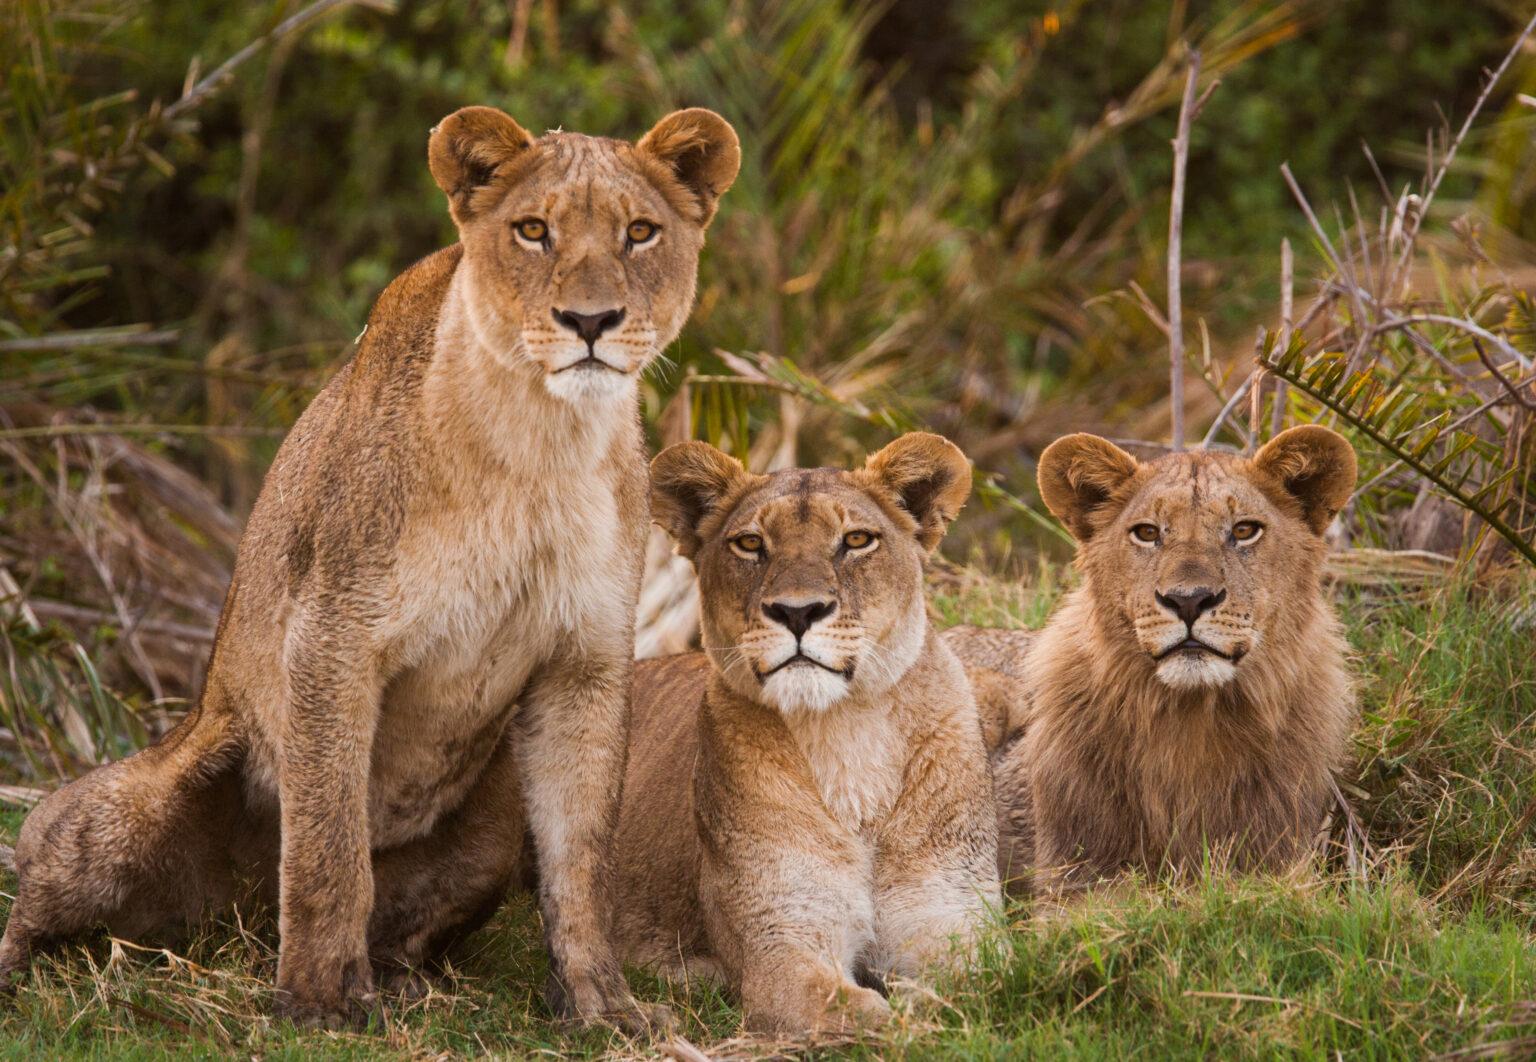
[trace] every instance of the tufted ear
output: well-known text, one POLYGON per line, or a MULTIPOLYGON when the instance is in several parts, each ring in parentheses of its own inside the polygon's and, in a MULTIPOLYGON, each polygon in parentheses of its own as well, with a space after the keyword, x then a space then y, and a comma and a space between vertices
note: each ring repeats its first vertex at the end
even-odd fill
POLYGON ((652 516, 675 540, 682 555, 692 559, 703 544, 697 530, 700 525, 732 491, 750 476, 740 462, 712 446, 700 441, 690 441, 667 447, 653 459, 650 466, 652 516))
POLYGON ((438 186, 447 194, 453 219, 461 226, 489 206, 478 193, 490 184, 501 166, 515 158, 534 143, 534 137, 503 112, 491 107, 473 106, 459 109, 444 119, 431 131, 428 148, 429 167, 438 186))
POLYGON ((1056 440, 1041 454, 1037 469, 1037 479, 1042 498, 1049 510, 1062 521, 1079 542, 1087 542, 1094 532, 1093 516, 1120 486, 1136 472, 1139 464, 1133 456, 1103 438, 1087 433, 1076 433, 1056 440))
POLYGON ((1284 431, 1259 450, 1253 459, 1254 468, 1277 479, 1285 490, 1300 503, 1305 520, 1314 533, 1322 534, 1336 513, 1346 504, 1354 489, 1357 477, 1357 458, 1349 442, 1336 432, 1319 425, 1303 425, 1284 431))
POLYGON ((697 221, 706 226, 713 218, 719 199, 733 184, 739 171, 741 156, 738 138, 732 126, 716 113, 704 108, 691 108, 672 113, 659 121, 637 144, 638 151, 660 162, 701 207, 697 221))
POLYGON ((958 514, 969 495, 971 487, 971 470, 965 455, 955 444, 936 434, 913 432, 900 437, 867 459, 864 472, 878 485, 893 494, 900 507, 913 517, 918 526, 916 537, 921 545, 930 552, 936 548, 948 525, 958 514))

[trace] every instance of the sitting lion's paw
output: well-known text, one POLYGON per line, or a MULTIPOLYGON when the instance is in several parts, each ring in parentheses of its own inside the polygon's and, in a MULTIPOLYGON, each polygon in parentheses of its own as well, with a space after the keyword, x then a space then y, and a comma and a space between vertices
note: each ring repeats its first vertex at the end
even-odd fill
POLYGON ((280 970, 275 1011, 278 1017, 289 1021, 300 1028, 336 1030, 365 1028, 378 1003, 372 973, 367 961, 345 962, 338 971, 305 966, 280 970))

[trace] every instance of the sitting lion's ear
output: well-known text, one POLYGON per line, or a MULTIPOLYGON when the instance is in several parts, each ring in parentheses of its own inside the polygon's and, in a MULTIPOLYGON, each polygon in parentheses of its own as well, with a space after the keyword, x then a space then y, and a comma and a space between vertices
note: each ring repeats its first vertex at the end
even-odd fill
POLYGON ((653 459, 650 466, 652 518, 675 539, 681 555, 692 558, 703 544, 699 529, 702 522, 750 476, 740 462, 712 446, 700 441, 690 441, 667 447, 653 459))
POLYGON ((1283 431, 1260 449, 1253 459, 1254 468, 1273 477, 1300 503, 1303 517, 1314 533, 1322 534, 1338 511, 1348 502, 1357 481, 1357 458, 1349 442, 1336 432, 1319 425, 1303 425, 1283 431))
POLYGON ((659 121, 637 144, 638 151, 657 160, 698 204, 696 219, 701 225, 707 225, 713 217, 720 197, 733 185, 739 170, 741 155, 737 134, 727 121, 712 111, 702 108, 691 108, 672 113, 659 121))
POLYGON ((1041 455, 1037 469, 1037 480, 1042 499, 1050 511, 1063 522, 1079 542, 1088 542, 1095 530, 1095 515, 1137 470, 1139 464, 1133 456, 1103 438, 1087 433, 1078 433, 1062 437, 1051 443, 1041 455))
POLYGON ((916 537, 921 545, 930 552, 936 548, 951 521, 956 517, 970 494, 972 476, 969 462, 957 446, 939 435, 913 431, 900 437, 867 459, 863 475, 894 495, 899 505, 918 523, 916 537))
POLYGON ((474 106, 463 108, 448 116, 431 131, 428 148, 429 167, 437 184, 447 195, 454 220, 461 225, 491 205, 483 194, 501 166, 531 146, 535 139, 506 113, 491 107, 474 106))

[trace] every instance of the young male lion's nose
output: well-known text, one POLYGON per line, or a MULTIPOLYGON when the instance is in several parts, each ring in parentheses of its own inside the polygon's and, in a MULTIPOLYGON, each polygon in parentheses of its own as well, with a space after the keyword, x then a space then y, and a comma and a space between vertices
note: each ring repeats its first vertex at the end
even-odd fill
POLYGON ((770 619, 784 626, 798 639, 802 637, 814 623, 831 615, 835 609, 835 602, 827 600, 817 600, 807 603, 790 603, 786 601, 765 602, 762 607, 764 614, 770 619))
POLYGON ((1226 590, 1214 591, 1205 587, 1198 587, 1188 590, 1175 590, 1168 593, 1155 592, 1155 597, 1158 603, 1176 615, 1190 627, 1206 612, 1220 605, 1226 598, 1226 590))
POLYGON ((553 315, 557 323, 576 332, 590 347, 604 332, 617 328, 626 315, 623 307, 591 313, 583 313, 567 310, 553 310, 553 315))

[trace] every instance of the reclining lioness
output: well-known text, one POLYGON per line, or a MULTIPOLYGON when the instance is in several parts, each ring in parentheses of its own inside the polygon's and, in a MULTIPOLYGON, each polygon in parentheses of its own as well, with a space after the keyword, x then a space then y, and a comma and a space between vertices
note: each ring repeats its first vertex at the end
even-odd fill
POLYGON ((1323 821, 1332 770, 1342 761, 1355 715, 1341 629, 1320 587, 1325 527, 1354 490, 1356 458, 1344 438, 1317 425, 1282 432, 1253 457, 1201 452, 1177 453, 1144 463, 1095 435, 1077 434, 1055 441, 1041 456, 1038 471, 1042 499, 1075 535, 1082 581, 1039 634, 956 627, 945 636, 970 669, 989 717, 1004 720, 991 728, 1004 879, 1023 879, 1033 869, 1038 888, 1083 885, 1130 868, 1149 873, 1198 869, 1208 852, 1239 869, 1282 869, 1310 850, 1323 821))
POLYGON ((277 454, 245 530, 198 708, 156 746, 96 770, 51 795, 26 820, 15 852, 20 888, 0 949, 0 983, 24 971, 37 947, 103 923, 120 935, 155 935, 230 902, 241 876, 255 876, 280 898, 279 1006, 297 1019, 329 1024, 361 1016, 374 1002, 374 968, 406 978, 494 912, 520 864, 525 832, 533 838, 551 969, 547 998, 560 1016, 644 1026, 653 1016, 632 999, 610 946, 608 897, 602 879, 622 781, 637 599, 648 519, 637 380, 689 315, 705 231, 740 162, 736 135, 719 115, 696 109, 670 114, 635 144, 559 131, 536 138, 499 110, 471 106, 448 116, 429 136, 428 163, 460 232, 460 242, 413 265, 381 294, 355 354, 307 408, 277 454))
POLYGON ((748 1028, 790 1034, 873 1025, 886 1020, 890 1007, 873 986, 884 973, 911 975, 949 958, 952 941, 969 942, 999 897, 991 785, 975 707, 960 665, 928 624, 922 566, 969 493, 970 471, 959 449, 936 435, 908 434, 871 457, 860 471, 793 470, 757 476, 706 443, 686 443, 666 449, 652 463, 652 512, 699 570, 705 652, 642 662, 638 667, 629 759, 616 843, 616 944, 628 961, 720 976, 740 998, 748 1028))

